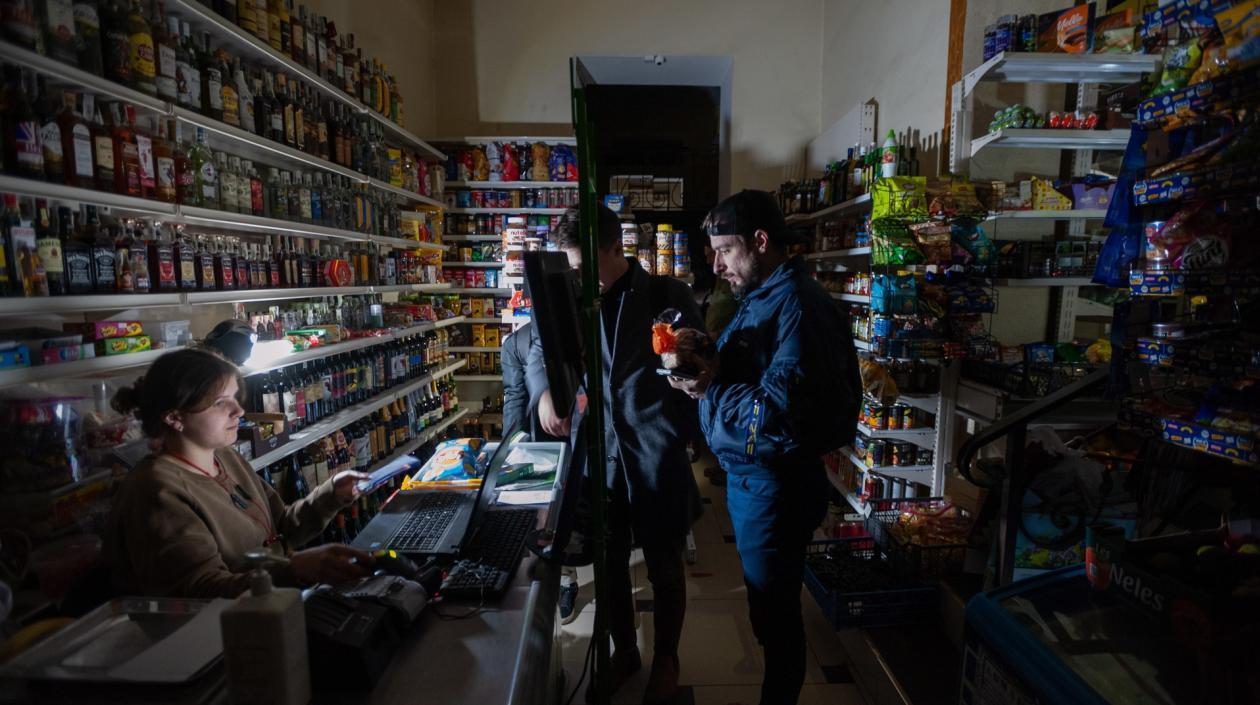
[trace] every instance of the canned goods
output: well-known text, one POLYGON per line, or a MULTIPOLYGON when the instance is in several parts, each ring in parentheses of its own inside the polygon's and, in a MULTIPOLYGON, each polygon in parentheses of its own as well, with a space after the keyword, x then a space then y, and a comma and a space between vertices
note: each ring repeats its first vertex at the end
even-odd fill
POLYGON ((621 235, 623 250, 626 252, 637 252, 638 248, 638 240, 639 234, 637 226, 632 223, 623 223, 621 226, 621 235))
POLYGON ((906 442, 899 442, 894 444, 893 454, 894 458, 893 464, 900 467, 908 467, 914 465, 917 457, 917 448, 912 443, 906 442))
POLYGON ((469 262, 473 261, 473 247, 461 247, 459 250, 459 256, 461 261, 465 262, 469 262))
POLYGON ((665 224, 657 226, 656 237, 656 248, 658 252, 668 252, 672 254, 673 250, 673 235, 672 226, 665 224))
POLYGON ((869 442, 869 437, 859 434, 855 436, 854 443, 854 453, 860 457, 865 457, 867 445, 869 442))
POLYGON ((902 427, 902 410, 904 406, 895 404, 886 407, 886 426, 888 430, 900 430, 902 427))
POLYGON ((656 258, 656 274, 668 276, 672 276, 674 271, 673 267, 674 261, 672 253, 668 252, 663 253, 658 251, 656 258))
POLYGON ((485 208, 485 192, 478 190, 471 191, 472 197, 472 207, 479 208, 485 208))
POLYGON ((915 408, 907 405, 900 405, 902 418, 901 425, 902 429, 907 430, 911 430, 918 427, 917 417, 915 412, 915 408))
POLYGON ((535 207, 539 208, 543 208, 547 207, 547 189, 543 188, 538 188, 534 190, 534 195, 535 207))
POLYGON ((931 449, 923 448, 918 448, 916 456, 916 464, 921 465, 929 465, 933 464, 933 452, 931 449))
POLYGON ((871 405, 867 421, 868 427, 875 430, 887 430, 888 426, 887 408, 882 404, 876 402, 871 405))
POLYGON ((868 466, 873 468, 885 465, 885 461, 887 454, 887 445, 886 441, 873 439, 868 442, 866 458, 868 466))
POLYGON ((505 190, 497 191, 497 199, 496 197, 497 206, 495 207, 506 208, 511 207, 512 197, 511 193, 505 190))
POLYGON ((642 268, 649 274, 655 274, 655 261, 653 253, 651 249, 641 248, 638 251, 637 258, 642 268))
POLYGON ((522 204, 522 195, 520 190, 514 190, 510 192, 510 207, 515 208, 520 208, 522 204))
POLYGON ((485 279, 485 286, 488 288, 498 288, 499 284, 498 277, 499 279, 499 271, 495 269, 484 270, 486 274, 485 279))
POLYGON ((456 192, 456 205, 460 208, 468 208, 472 207, 472 196, 470 191, 464 190, 456 192))
POLYGON ((524 208, 536 208, 536 199, 534 190, 530 189, 526 189, 520 192, 522 203, 524 208))
POLYGON ((676 231, 673 235, 673 250, 677 253, 684 253, 688 252, 688 238, 686 233, 681 231, 676 231))
POLYGON ((685 277, 690 276, 690 260, 689 255, 683 254, 675 254, 673 262, 673 276, 678 277, 685 277))

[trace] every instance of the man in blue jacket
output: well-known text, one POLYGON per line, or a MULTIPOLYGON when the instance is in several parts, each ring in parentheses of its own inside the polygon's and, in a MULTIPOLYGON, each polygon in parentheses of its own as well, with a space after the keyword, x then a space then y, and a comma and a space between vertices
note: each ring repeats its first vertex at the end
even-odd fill
POLYGON ((820 455, 853 441, 861 392, 858 365, 847 314, 808 273, 801 257, 791 257, 785 247, 799 240, 788 230, 774 198, 764 192, 745 190, 728 198, 711 211, 705 222, 715 254, 714 272, 728 281, 741 305, 717 341, 718 357, 703 364, 694 380, 670 379, 671 384, 700 400, 700 421, 709 445, 728 474, 727 500, 744 572, 753 629, 763 648, 765 663, 761 705, 795 703, 804 680, 806 648, 800 601, 806 546, 825 513, 829 487, 820 455))

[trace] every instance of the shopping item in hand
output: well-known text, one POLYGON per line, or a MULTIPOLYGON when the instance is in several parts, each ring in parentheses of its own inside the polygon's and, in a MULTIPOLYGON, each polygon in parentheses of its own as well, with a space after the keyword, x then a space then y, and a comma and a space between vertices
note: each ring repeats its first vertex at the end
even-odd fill
POLYGON ((670 308, 664 311, 657 317, 652 327, 652 340, 654 352, 661 356, 663 369, 673 376, 683 378, 693 378, 697 376, 705 360, 711 360, 714 356, 714 348, 711 340, 705 332, 692 328, 678 327, 682 322, 682 315, 678 310, 670 308))

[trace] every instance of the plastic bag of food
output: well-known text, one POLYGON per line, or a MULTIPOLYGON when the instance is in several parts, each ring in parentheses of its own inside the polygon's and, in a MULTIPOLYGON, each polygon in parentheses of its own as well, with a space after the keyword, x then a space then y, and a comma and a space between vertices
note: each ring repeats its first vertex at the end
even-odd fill
POLYGON ((916 241, 924 255, 925 261, 930 264, 949 265, 952 259, 951 244, 952 225, 930 221, 911 225, 910 229, 916 241))
POLYGON ((1233 70, 1260 59, 1260 0, 1248 0, 1216 13, 1216 18, 1224 43, 1223 57, 1220 57, 1223 68, 1221 72, 1233 70))
POLYGON ((654 352, 661 356, 663 368, 689 375, 695 374, 700 368, 703 361, 711 361, 715 356, 716 352, 711 339, 705 332, 690 327, 678 327, 682 322, 682 314, 675 309, 667 309, 656 318, 652 325, 652 343, 654 352))
POLYGON ((906 226, 890 222, 872 223, 871 230, 872 252, 872 265, 895 265, 918 264, 924 262, 924 256, 917 248, 906 226))
POLYGON ((1151 93, 1156 97, 1179 89, 1188 85, 1190 77, 1196 72, 1200 65, 1202 58, 1202 48, 1198 40, 1192 40, 1182 44, 1171 46, 1165 51, 1164 67, 1159 84, 1151 93))
POLYGON ((990 266, 994 263, 996 256, 996 250, 992 242, 978 224, 960 222, 953 224, 951 232, 952 242, 969 255, 971 259, 968 263, 978 266, 990 266))
POLYGON ((481 469, 477 461, 479 452, 485 441, 479 438, 447 439, 438 444, 433 456, 429 459, 412 480, 420 482, 432 482, 465 480, 481 477, 481 469))
POLYGON ((871 190, 872 206, 872 221, 889 220, 900 220, 904 221, 921 220, 927 216, 926 177, 902 177, 882 178, 874 183, 871 190))

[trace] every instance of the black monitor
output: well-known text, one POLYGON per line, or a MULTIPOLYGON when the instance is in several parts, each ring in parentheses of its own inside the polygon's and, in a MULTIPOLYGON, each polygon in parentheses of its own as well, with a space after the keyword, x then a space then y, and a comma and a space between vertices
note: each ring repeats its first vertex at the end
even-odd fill
MULTIPOLYGON (((576 392, 583 379, 582 330, 578 306, 577 276, 564 253, 555 252, 525 252, 526 283, 532 306, 532 320, 541 344, 552 401, 557 411, 569 410, 569 415, 581 424, 584 415, 576 412, 576 392)), ((569 440, 574 446, 568 457, 568 467, 558 468, 558 501, 553 501, 545 528, 531 533, 526 542, 530 550, 544 559, 572 565, 582 564, 590 560, 584 555, 573 555, 569 546, 583 490, 582 476, 585 461, 584 434, 576 427, 569 440)))
POLYGON ((549 387, 553 404, 560 413, 573 411, 577 388, 582 377, 583 367, 581 340, 582 333, 579 316, 576 274, 562 252, 524 252, 526 283, 532 306, 532 322, 541 343, 549 387))

